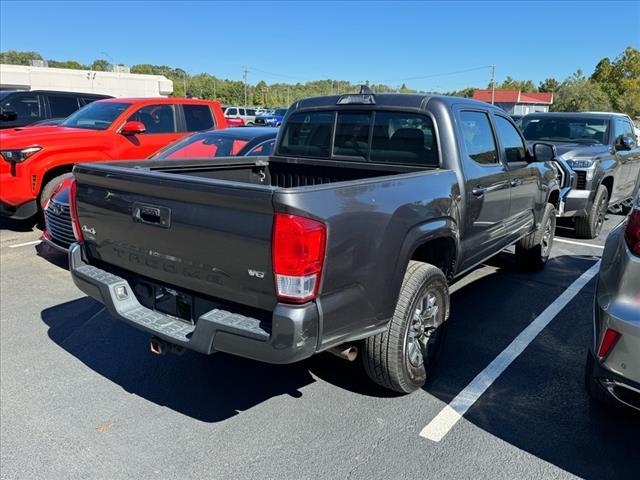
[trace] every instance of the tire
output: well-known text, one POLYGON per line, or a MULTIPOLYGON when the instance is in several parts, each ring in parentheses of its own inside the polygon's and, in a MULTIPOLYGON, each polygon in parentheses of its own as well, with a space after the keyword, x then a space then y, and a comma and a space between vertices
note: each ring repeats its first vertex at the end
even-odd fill
POLYGON ((404 277, 396 308, 385 332, 365 339, 362 356, 365 370, 372 381, 386 388, 401 393, 410 393, 422 387, 435 364, 443 341, 445 324, 449 314, 449 294, 447 281, 443 272, 434 266, 423 262, 410 261, 404 277), (418 314, 426 310, 429 316, 418 314))
POLYGON ((608 204, 609 194, 607 188, 603 185, 599 185, 593 204, 587 217, 576 217, 575 230, 579 238, 590 239, 596 238, 600 233, 605 220, 606 215, 608 208, 608 204))
POLYGON ((66 173, 55 177, 48 181, 44 186, 41 191, 39 202, 39 205, 42 207, 45 202, 49 200, 55 189, 58 185, 68 178, 73 177, 72 173, 66 173))
POLYGON ((515 251, 517 264, 525 270, 532 271, 538 271, 542 269, 548 260, 552 249, 555 232, 556 222, 556 214, 555 207, 551 204, 546 204, 542 219, 538 229, 520 240, 516 245, 515 251))

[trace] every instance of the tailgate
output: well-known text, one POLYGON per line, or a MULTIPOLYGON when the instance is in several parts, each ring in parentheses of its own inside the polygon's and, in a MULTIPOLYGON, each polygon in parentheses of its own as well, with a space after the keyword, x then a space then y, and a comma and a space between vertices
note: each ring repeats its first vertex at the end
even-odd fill
POLYGON ((122 167, 86 165, 76 167, 78 216, 85 240, 85 250, 89 260, 98 260, 148 278, 177 289, 184 289, 270 311, 276 305, 271 256, 271 239, 273 220, 272 187, 217 180, 122 167))

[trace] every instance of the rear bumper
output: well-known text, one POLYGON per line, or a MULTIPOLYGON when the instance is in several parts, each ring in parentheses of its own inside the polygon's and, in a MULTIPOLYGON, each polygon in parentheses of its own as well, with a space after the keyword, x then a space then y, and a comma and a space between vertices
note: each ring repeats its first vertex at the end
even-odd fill
POLYGON ((69 251, 69 268, 74 282, 78 288, 104 305, 111 315, 141 330, 161 338, 170 343, 205 354, 220 351, 269 363, 280 364, 293 363, 309 357, 315 353, 318 340, 318 311, 315 303, 299 305, 278 304, 273 312, 270 326, 265 325, 257 319, 218 309, 212 310, 200 316, 194 325, 145 307, 138 302, 129 283, 122 278, 85 263, 82 257, 82 250, 78 244, 73 244, 69 251))
POLYGON ((640 383, 628 379, 608 369, 598 361, 594 353, 590 350, 588 354, 587 365, 587 371, 593 378, 597 380, 599 387, 612 399, 619 403, 640 411, 640 383))
POLYGON ((17 205, 13 205, 0 201, 0 216, 9 218, 17 220, 24 220, 32 217, 38 212, 38 208, 36 200, 31 200, 24 203, 17 205))

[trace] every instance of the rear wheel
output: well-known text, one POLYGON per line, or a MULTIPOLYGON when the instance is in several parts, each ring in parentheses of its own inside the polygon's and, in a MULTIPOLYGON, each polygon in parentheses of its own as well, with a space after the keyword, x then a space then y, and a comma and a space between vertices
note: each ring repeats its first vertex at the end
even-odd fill
POLYGON ((556 223, 556 214, 555 207, 551 204, 546 204, 542 219, 538 229, 520 240, 516 245, 516 259, 518 264, 525 269, 534 271, 541 270, 547 262, 550 255, 554 240, 556 223))
POLYGON ((575 230, 579 237, 587 239, 592 239, 597 237, 600 233, 606 218, 608 207, 609 194, 607 188, 603 185, 599 185, 593 204, 587 217, 576 217, 575 230))
POLYGON ((446 277, 441 270, 432 265, 412 260, 407 268, 394 314, 385 332, 366 339, 364 343, 363 362, 368 376, 376 383, 386 388, 403 393, 409 393, 421 387, 425 382, 429 373, 433 369, 441 347, 444 334, 444 325, 449 313, 449 295, 446 277))

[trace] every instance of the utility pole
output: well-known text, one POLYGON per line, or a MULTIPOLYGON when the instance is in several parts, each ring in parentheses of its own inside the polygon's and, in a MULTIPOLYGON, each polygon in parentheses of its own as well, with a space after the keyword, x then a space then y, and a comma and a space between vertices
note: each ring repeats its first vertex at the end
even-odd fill
POLYGON ((186 75, 186 71, 183 70, 183 81, 184 93, 184 97, 187 97, 187 90, 186 75))
POLYGON ((216 97, 216 80, 214 76, 213 81, 213 98, 215 101, 216 97))
POLYGON ((492 70, 492 77, 491 81, 492 93, 492 99, 491 103, 494 104, 495 104, 495 73, 496 65, 494 64, 492 65, 490 65, 490 66, 492 70))
POLYGON ((244 90, 244 106, 246 107, 248 102, 247 89, 248 69, 249 68, 245 65, 243 68, 243 72, 244 90))

